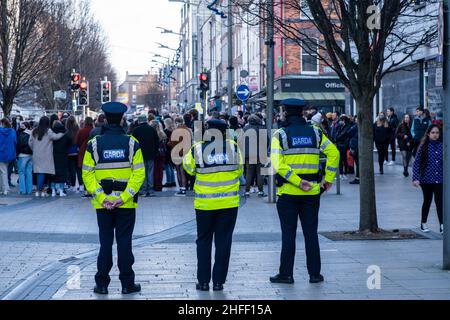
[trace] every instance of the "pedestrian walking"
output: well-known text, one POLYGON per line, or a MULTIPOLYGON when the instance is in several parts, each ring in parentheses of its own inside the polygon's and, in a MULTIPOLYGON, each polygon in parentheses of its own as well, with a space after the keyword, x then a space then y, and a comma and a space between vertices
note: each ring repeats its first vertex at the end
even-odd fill
POLYGON ((49 176, 54 175, 55 173, 55 168, 53 156, 53 141, 61 139, 64 135, 64 133, 54 133, 50 127, 50 119, 45 116, 40 119, 38 127, 32 131, 29 141, 29 145, 33 152, 33 171, 37 177, 37 186, 36 197, 47 197, 48 195, 44 188, 45 183, 49 181, 49 176))
POLYGON ((395 134, 399 125, 399 121, 398 117, 395 112, 395 108, 391 107, 387 109, 387 119, 389 126, 390 130, 389 145, 391 147, 392 157, 390 162, 389 159, 389 151, 387 151, 386 157, 387 165, 391 166, 395 165, 396 159, 396 154, 397 150, 396 145, 396 136, 395 134))
POLYGON ((413 173, 413 183, 415 187, 419 187, 422 189, 424 200, 422 210, 421 230, 425 233, 430 231, 427 225, 430 207, 434 196, 440 227, 440 233, 443 233, 443 144, 441 140, 442 136, 440 126, 432 124, 427 130, 421 144, 418 149, 417 155, 414 162, 413 173))
POLYGON ((432 120, 428 117, 426 116, 425 111, 422 107, 418 107, 416 110, 416 115, 412 123, 411 132, 414 142, 413 150, 412 152, 414 157, 416 157, 417 151, 425 134, 427 130, 432 124, 432 120))
MULTIPOLYGON (((156 130, 149 125, 147 118, 144 114, 138 117, 139 126, 135 128, 132 135, 138 140, 141 148, 144 160, 145 170, 145 178, 143 186, 142 184, 141 195, 146 197, 153 196, 154 184, 154 163, 158 152, 159 140, 158 134, 156 130)), ((150 113, 149 116, 150 119, 150 113)))
POLYGON ((354 180, 350 182, 350 184, 355 185, 359 185, 360 183, 360 176, 359 155, 359 135, 358 128, 357 117, 354 118, 354 123, 350 131, 350 135, 349 146, 350 154, 353 158, 355 163, 356 168, 355 171, 355 178, 354 180))
POLYGON ((277 131, 272 139, 271 152, 271 159, 273 167, 277 173, 278 187, 278 198, 277 208, 281 226, 282 236, 282 247, 279 273, 275 276, 270 278, 270 282, 290 284, 294 283, 293 275, 296 246, 297 223, 300 217, 304 236, 307 261, 307 267, 310 278, 310 283, 318 283, 324 281, 321 271, 321 261, 318 234, 318 220, 320 205, 320 196, 322 191, 328 191, 331 187, 338 170, 339 162, 339 153, 337 149, 320 129, 308 124, 302 115, 302 110, 306 105, 303 100, 295 99, 290 99, 280 102, 286 112, 287 118, 286 126, 277 131), (322 181, 319 174, 320 152, 324 153, 327 157, 324 180, 322 181))
POLYGON ((350 172, 348 163, 347 152, 349 150, 350 132, 353 125, 347 115, 343 114, 340 118, 339 124, 336 131, 335 138, 335 144, 338 149, 340 153, 339 171, 341 175, 341 179, 348 180, 347 174, 351 173, 350 172))
POLYGON ((374 126, 374 139, 377 151, 378 151, 378 155, 379 171, 382 176, 384 174, 384 170, 385 158, 389 145, 391 133, 390 132, 390 128, 386 117, 383 112, 378 116, 374 126))
POLYGON ((405 177, 409 177, 409 167, 412 156, 412 152, 414 147, 414 141, 411 132, 411 118, 409 114, 405 114, 404 119, 398 128, 396 132, 396 136, 399 147, 402 155, 404 171, 403 174, 405 177))
POLYGON ((17 140, 16 133, 8 119, 5 118, 0 121, 0 194, 7 196, 9 191, 8 174, 8 167, 10 163, 16 160, 16 146, 17 140))
POLYGON ((175 128, 173 120, 169 117, 163 120, 165 126, 164 133, 166 134, 167 138, 166 152, 165 159, 165 163, 164 168, 166 176, 166 182, 163 187, 169 188, 176 187, 174 167, 171 156, 171 150, 172 150, 169 144, 171 140, 171 136, 175 128))
POLYGON ((158 137, 158 148, 155 159, 154 164, 154 173, 153 177, 154 181, 154 191, 159 192, 163 191, 163 185, 164 169, 165 161, 167 150, 167 137, 163 130, 161 125, 159 121, 153 120, 149 125, 156 130, 158 137))
POLYGON ((53 132, 57 134, 61 133, 64 134, 62 138, 57 140, 53 142, 53 157, 55 172, 51 177, 51 181, 52 197, 56 197, 58 191, 59 197, 64 197, 67 195, 64 191, 65 184, 68 180, 69 164, 69 160, 68 149, 72 144, 72 140, 66 132, 66 128, 64 126, 60 121, 57 120, 53 122, 53 132))
POLYGON ((173 150, 171 154, 172 161, 174 162, 177 174, 177 179, 179 187, 179 191, 174 196, 186 197, 186 193, 188 180, 187 175, 183 167, 182 162, 184 154, 183 155, 183 150, 189 150, 192 145, 192 131, 185 125, 183 117, 179 117, 175 119, 175 123, 176 129, 172 132, 171 139, 168 143, 169 147, 173 150), (176 150, 180 150, 177 153, 176 150))
POLYGON ((68 155, 68 182, 71 187, 71 191, 76 191, 76 184, 78 179, 78 185, 81 186, 82 184, 82 173, 81 169, 78 165, 78 159, 79 147, 77 144, 77 139, 78 133, 80 129, 78 125, 74 116, 70 116, 66 122, 66 136, 70 139, 71 143, 67 151, 68 155))
MULTIPOLYGON (((248 119, 248 123, 244 128, 244 134, 238 142, 241 149, 245 151, 244 155, 246 170, 246 177, 245 196, 250 198, 250 190, 253 184, 253 181, 256 179, 258 190, 258 196, 261 198, 266 197, 264 190, 264 178, 262 175, 261 171, 264 165, 259 159, 261 143, 262 136, 261 136, 263 128, 261 119, 255 115, 251 115, 248 119)), ((267 150, 267 145, 263 150, 267 150)))
POLYGON ((100 250, 97 261, 97 273, 95 277, 96 286, 93 291, 98 294, 108 294, 108 289, 111 279, 109 275, 113 265, 112 248, 115 236, 117 245, 118 257, 119 278, 122 286, 122 294, 128 294, 141 291, 141 286, 135 283, 135 274, 133 270, 134 258, 132 250, 132 240, 136 217, 136 209, 138 205, 138 194, 145 177, 145 170, 143 157, 138 141, 133 137, 126 134, 120 123, 123 115, 128 109, 126 105, 120 103, 112 102, 103 105, 101 109, 105 112, 108 124, 103 127, 103 134, 92 139, 88 144, 83 163, 83 179, 86 188, 93 196, 92 203, 97 212, 97 220, 99 228, 100 250))
POLYGON ((32 151, 29 145, 29 140, 32 133, 30 123, 28 122, 22 122, 19 129, 18 133, 17 144, 17 152, 19 172, 19 193, 22 195, 28 195, 32 194, 33 182, 33 172, 32 151))
POLYGON ((183 164, 184 168, 189 175, 196 176, 194 206, 196 210, 197 232, 197 259, 198 263, 197 276, 198 282, 196 286, 197 290, 208 291, 212 275, 213 291, 222 291, 227 278, 230 259, 233 232, 235 227, 240 202, 239 189, 239 179, 243 172, 243 160, 237 143, 232 140, 226 138, 227 124, 221 120, 209 120, 207 124, 207 129, 219 130, 222 135, 221 139, 217 137, 212 141, 203 141, 195 144, 184 158, 183 164), (211 276, 211 254, 213 237, 215 242, 215 262, 211 276))
MULTIPOLYGON (((78 153, 77 162, 78 171, 81 172, 84 157, 89 139, 90 134, 93 129, 94 122, 91 117, 87 117, 84 121, 84 126, 78 131, 76 139, 76 144, 79 149, 78 153)), ((79 176, 80 192, 84 192, 83 197, 90 197, 89 193, 85 190, 83 181, 82 176, 79 176)))

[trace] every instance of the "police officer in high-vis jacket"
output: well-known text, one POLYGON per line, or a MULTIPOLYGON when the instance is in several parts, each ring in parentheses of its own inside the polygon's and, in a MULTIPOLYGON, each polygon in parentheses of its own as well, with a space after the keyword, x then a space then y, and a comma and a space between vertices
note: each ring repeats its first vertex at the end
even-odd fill
POLYGON ((98 272, 95 277, 96 285, 93 292, 100 294, 108 294, 108 286, 110 282, 109 273, 113 265, 112 248, 115 234, 117 243, 119 276, 122 286, 122 293, 127 294, 141 291, 141 286, 135 283, 135 275, 133 270, 134 258, 132 251, 132 236, 136 218, 137 196, 145 177, 145 169, 141 150, 136 139, 126 134, 120 123, 127 108, 124 104, 114 102, 103 105, 102 109, 105 113, 108 124, 102 128, 102 134, 89 141, 83 163, 83 181, 88 192, 93 196, 92 203, 97 212, 97 217, 99 229, 100 247, 97 263, 98 272))
POLYGON ((318 283, 324 281, 321 271, 321 263, 318 233, 318 219, 321 193, 330 189, 338 170, 339 160, 339 151, 323 133, 320 129, 307 123, 302 114, 305 104, 303 100, 295 99, 288 99, 281 102, 286 114, 286 121, 283 127, 274 133, 271 146, 271 163, 277 173, 278 187, 278 201, 277 206, 282 232, 282 243, 281 262, 279 274, 269 279, 274 283, 294 283, 293 273, 296 248, 296 239, 297 225, 300 217, 305 241, 307 261, 307 267, 310 277, 310 283, 318 283), (327 156, 324 180, 320 176, 319 170, 320 156, 321 152, 327 156))
POLYGON ((183 159, 183 167, 189 175, 197 177, 194 188, 195 194, 195 200, 194 205, 196 210, 197 228, 197 252, 198 268, 197 275, 198 281, 196 290, 208 291, 211 278, 211 255, 213 236, 215 241, 215 261, 212 273, 213 291, 221 291, 226 280, 229 264, 232 242, 232 237, 236 222, 240 200, 239 190, 240 184, 239 180, 243 172, 243 160, 238 145, 232 140, 226 140, 227 124, 221 120, 211 120, 207 123, 205 135, 214 136, 214 138, 195 144, 183 159))

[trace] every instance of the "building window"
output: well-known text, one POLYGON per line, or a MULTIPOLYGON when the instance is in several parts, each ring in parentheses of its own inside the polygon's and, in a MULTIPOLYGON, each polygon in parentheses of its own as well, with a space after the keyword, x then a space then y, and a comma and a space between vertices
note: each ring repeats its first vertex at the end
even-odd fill
POLYGON ((318 39, 312 38, 303 41, 303 46, 307 49, 301 48, 301 54, 302 74, 319 74, 319 63, 318 54, 319 46, 318 39))
POLYGON ((301 7, 300 14, 300 19, 304 19, 308 20, 311 19, 312 21, 312 15, 307 1, 305 0, 300 0, 300 9, 301 7))
POLYGON ((137 92, 137 85, 133 85, 132 88, 132 92, 137 92))

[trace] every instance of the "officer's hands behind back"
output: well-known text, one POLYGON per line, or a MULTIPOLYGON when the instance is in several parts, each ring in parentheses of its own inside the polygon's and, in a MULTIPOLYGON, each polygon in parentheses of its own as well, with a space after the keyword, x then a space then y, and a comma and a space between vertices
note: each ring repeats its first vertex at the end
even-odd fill
POLYGON ((119 199, 112 201, 110 201, 107 199, 106 198, 102 204, 103 208, 104 208, 107 210, 113 210, 117 208, 118 208, 124 204, 122 199, 120 197, 119 199))
POLYGON ((314 186, 310 182, 306 180, 302 180, 300 184, 300 189, 301 189, 306 192, 309 192, 313 187, 314 186))

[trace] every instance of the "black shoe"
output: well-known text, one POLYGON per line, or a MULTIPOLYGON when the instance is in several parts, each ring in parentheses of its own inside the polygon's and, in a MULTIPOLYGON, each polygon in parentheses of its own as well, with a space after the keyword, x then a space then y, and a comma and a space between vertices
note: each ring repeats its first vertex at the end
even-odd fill
POLYGON ((209 291, 210 287, 209 289, 209 284, 207 283, 197 283, 196 286, 196 290, 203 291, 209 291))
POLYGON ((360 180, 358 179, 356 179, 352 181, 348 184, 355 185, 359 185, 360 184, 360 180))
POLYGON ((319 283, 324 281, 324 277, 321 275, 317 276, 310 276, 310 278, 309 282, 312 283, 319 283))
POLYGON ((141 285, 139 284, 134 284, 133 286, 126 288, 122 288, 122 294, 129 294, 136 293, 141 291, 141 285))
POLYGON ((94 290, 94 293, 103 295, 107 295, 108 294, 108 290, 106 286, 95 286, 93 292, 94 290))
POLYGON ((405 178, 408 178, 409 177, 409 173, 406 169, 403 174, 405 178))
POLYGON ((214 284, 213 287, 213 291, 223 291, 224 289, 223 284, 214 284))
POLYGON ((270 278, 270 282, 275 283, 289 284, 293 284, 294 282, 294 280, 292 276, 283 276, 279 274, 275 276, 270 278))

